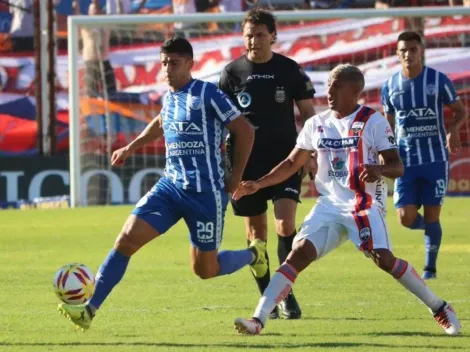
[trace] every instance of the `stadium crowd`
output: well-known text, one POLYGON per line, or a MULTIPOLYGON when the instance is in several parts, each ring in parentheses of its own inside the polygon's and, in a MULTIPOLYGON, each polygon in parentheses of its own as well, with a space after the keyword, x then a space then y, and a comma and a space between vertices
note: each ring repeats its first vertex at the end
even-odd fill
MULTIPOLYGON (((93 14, 133 14, 168 13, 183 14, 201 12, 213 13, 246 11, 254 6, 262 6, 274 10, 324 9, 345 8, 363 8, 370 7, 381 8, 411 6, 470 6, 470 0, 78 0, 74 1, 64 0, 55 0, 56 6, 56 18, 58 26, 59 49, 66 47, 67 16, 73 14, 90 14, 89 7, 92 3, 98 10, 93 14)), ((32 51, 34 47, 34 25, 33 6, 34 0, 0 0, 0 51, 7 52, 32 51)), ((216 23, 208 24, 208 31, 217 31, 218 27, 216 23)), ((184 29, 182 24, 175 24, 175 29, 184 29)))

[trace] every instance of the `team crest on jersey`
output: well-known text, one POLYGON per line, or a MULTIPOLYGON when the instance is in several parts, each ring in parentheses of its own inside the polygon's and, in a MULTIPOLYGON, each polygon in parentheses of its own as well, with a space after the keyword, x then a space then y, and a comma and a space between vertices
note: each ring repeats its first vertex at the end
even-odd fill
POLYGON ((317 132, 320 133, 324 133, 324 131, 323 126, 319 125, 317 128, 317 132))
POLYGON ((371 231, 369 227, 365 227, 361 229, 359 233, 359 236, 362 242, 367 242, 370 237, 371 233, 371 231))
POLYGON ((242 92, 236 96, 239 104, 242 108, 246 108, 251 104, 252 100, 251 95, 247 92, 242 92))
POLYGON ((426 87, 426 91, 427 95, 435 95, 436 93, 436 86, 433 84, 428 84, 426 87))
POLYGON ((283 103, 286 99, 286 93, 284 89, 284 87, 277 87, 277 89, 275 93, 275 101, 278 103, 283 103))
POLYGON ((351 129, 356 136, 361 130, 363 130, 365 123, 360 121, 357 121, 352 124, 351 129))
POLYGON ((195 96, 191 96, 190 98, 189 105, 190 109, 194 110, 198 110, 201 109, 202 103, 201 99, 199 97, 195 96))

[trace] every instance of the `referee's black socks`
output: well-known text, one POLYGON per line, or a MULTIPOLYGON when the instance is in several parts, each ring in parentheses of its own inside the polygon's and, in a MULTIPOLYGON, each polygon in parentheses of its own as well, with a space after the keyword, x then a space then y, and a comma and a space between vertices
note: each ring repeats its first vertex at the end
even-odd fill
POLYGON ((289 236, 285 237, 278 234, 278 251, 277 249, 279 262, 280 264, 284 263, 288 255, 292 249, 293 239, 297 233, 295 229, 294 232, 289 236))

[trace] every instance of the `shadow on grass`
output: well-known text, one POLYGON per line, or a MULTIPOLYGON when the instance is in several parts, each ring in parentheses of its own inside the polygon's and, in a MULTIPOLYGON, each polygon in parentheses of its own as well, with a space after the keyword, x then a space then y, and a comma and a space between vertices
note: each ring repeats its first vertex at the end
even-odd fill
MULTIPOLYGON (((398 336, 415 337, 427 337, 444 338, 448 339, 450 337, 449 336, 443 333, 436 333, 417 331, 395 331, 391 332, 378 332, 362 333, 358 335, 375 336, 395 336, 400 337, 398 336)), ((459 338, 468 338, 468 336, 462 335, 456 335, 458 336, 453 336, 452 339, 459 338)))
MULTIPOLYGON (((366 343, 344 342, 296 343, 276 343, 272 345, 268 343, 247 343, 243 342, 237 343, 216 343, 212 344, 204 343, 180 343, 158 342, 80 342, 46 343, 24 343, 20 342, 16 343, 0 342, 0 346, 19 347, 53 347, 57 346, 68 347, 82 347, 103 346, 116 347, 120 346, 137 347, 141 346, 148 347, 188 348, 232 348, 236 349, 243 348, 273 349, 282 348, 286 349, 309 348, 352 348, 356 347, 373 348, 403 349, 408 350, 425 348, 433 350, 442 349, 443 345, 428 345, 424 346, 418 345, 397 345, 381 343, 366 343)), ((466 350, 466 347, 452 346, 445 346, 446 349, 459 350, 466 350)))
POLYGON ((392 321, 390 320, 399 321, 419 321, 423 319, 421 318, 408 317, 398 318, 394 317, 389 319, 382 317, 381 318, 375 317, 315 317, 311 316, 307 317, 302 316, 301 320, 310 320, 333 321, 392 321))

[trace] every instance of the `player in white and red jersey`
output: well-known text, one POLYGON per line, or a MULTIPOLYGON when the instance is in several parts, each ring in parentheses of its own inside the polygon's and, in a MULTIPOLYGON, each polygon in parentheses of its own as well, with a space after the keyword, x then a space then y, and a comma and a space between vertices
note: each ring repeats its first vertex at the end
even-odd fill
POLYGON ((429 309, 448 335, 457 335, 460 330, 460 324, 451 306, 433 293, 407 261, 397 258, 392 254, 388 233, 383 214, 385 205, 382 185, 380 181, 382 177, 395 178, 402 176, 404 170, 390 125, 382 115, 367 107, 358 104, 358 99, 364 87, 364 76, 357 67, 350 65, 338 65, 330 74, 328 84, 328 100, 330 109, 309 119, 298 137, 296 146, 289 156, 269 173, 256 181, 244 182, 233 195, 236 199, 281 182, 299 170, 313 152, 317 153, 318 167, 315 182, 320 195, 316 205, 306 218, 294 240, 293 250, 274 275, 259 302, 252 319, 236 318, 234 327, 240 332, 248 334, 258 334, 264 326, 267 317, 277 303, 289 293, 299 273, 312 263, 340 245, 348 238, 383 270, 391 275, 408 290, 419 298, 429 309))

